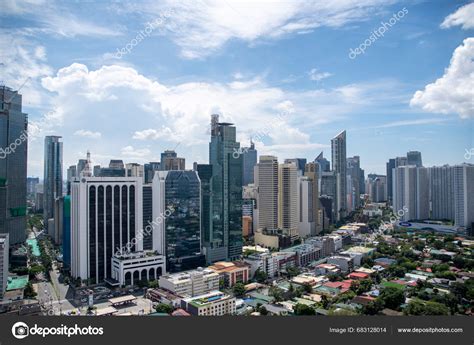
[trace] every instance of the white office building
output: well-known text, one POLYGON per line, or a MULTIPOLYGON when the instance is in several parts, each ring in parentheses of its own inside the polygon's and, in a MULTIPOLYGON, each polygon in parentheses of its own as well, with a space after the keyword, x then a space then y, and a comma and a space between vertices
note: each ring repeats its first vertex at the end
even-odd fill
POLYGON ((117 282, 116 285, 123 286, 128 286, 136 284, 140 281, 152 281, 158 279, 165 271, 166 264, 164 255, 158 255, 154 252, 142 251, 144 252, 139 252, 120 255, 115 255, 112 259, 112 279, 117 282))
POLYGON ((113 279, 112 270, 112 257, 117 254, 125 254, 143 251, 143 218, 142 177, 96 177, 84 176, 71 183, 71 273, 74 278, 87 279, 92 283, 100 283, 107 279, 113 279))
POLYGON ((297 176, 298 173, 296 165, 292 163, 279 164, 278 181, 278 227, 284 231, 287 234, 293 237, 298 237, 298 199, 297 176))
POLYGON ((429 183, 428 170, 427 168, 412 166, 402 166, 393 169, 393 204, 394 212, 398 214, 403 221, 428 219, 430 215, 429 183))
POLYGON ((454 217, 455 225, 470 228, 474 222, 474 165, 469 165, 466 164, 458 166, 454 166, 454 217))
POLYGON ((199 269, 160 276, 159 283, 160 288, 167 290, 179 296, 185 297, 186 296, 195 296, 207 293, 211 291, 219 289, 219 274, 212 270, 199 268, 199 269))
POLYGON ((313 182, 308 176, 302 176, 298 178, 298 221, 298 232, 300 237, 305 238, 313 235, 316 231, 315 227, 316 223, 314 219, 315 214, 313 210, 313 182))
POLYGON ((273 156, 260 156, 259 163, 255 166, 254 171, 255 175, 254 179, 258 192, 257 198, 258 218, 258 223, 255 229, 264 228, 270 230, 278 229, 278 159, 273 156))

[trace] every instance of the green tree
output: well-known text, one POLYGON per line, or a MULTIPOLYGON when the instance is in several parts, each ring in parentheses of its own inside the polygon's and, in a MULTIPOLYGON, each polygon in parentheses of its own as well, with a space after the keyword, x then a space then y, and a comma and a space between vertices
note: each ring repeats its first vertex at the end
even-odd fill
POLYGON ((32 285, 29 281, 25 287, 24 292, 24 296, 27 298, 33 298, 37 296, 37 294, 34 290, 32 285))
POLYGON ((268 315, 268 312, 266 308, 264 307, 266 306, 260 306, 258 309, 258 310, 260 314, 266 316, 264 315, 268 315))
POLYGON ((240 297, 244 295, 246 291, 245 286, 242 282, 238 282, 234 285, 233 290, 233 292, 235 296, 240 297))
POLYGON ((383 308, 383 303, 378 299, 375 300, 370 302, 364 306, 362 308, 362 314, 367 315, 377 315, 383 308))
POLYGON ((264 283, 268 278, 268 277, 267 273, 259 269, 257 269, 254 275, 254 279, 258 282, 260 283, 264 283))
POLYGON ((316 314, 315 309, 307 305, 298 303, 298 304, 295 305, 294 310, 295 315, 314 315, 316 314))
POLYGON ((404 292, 400 289, 395 287, 385 287, 380 294, 378 298, 382 301, 384 306, 391 309, 397 310, 400 306, 405 300, 404 292))
POLYGON ((170 305, 162 303, 159 303, 155 308, 156 311, 160 313, 164 313, 171 314, 173 312, 174 308, 170 305))
POLYGON ((273 297, 275 301, 275 302, 279 302, 283 300, 283 290, 280 288, 275 286, 271 286, 269 290, 269 295, 273 297))

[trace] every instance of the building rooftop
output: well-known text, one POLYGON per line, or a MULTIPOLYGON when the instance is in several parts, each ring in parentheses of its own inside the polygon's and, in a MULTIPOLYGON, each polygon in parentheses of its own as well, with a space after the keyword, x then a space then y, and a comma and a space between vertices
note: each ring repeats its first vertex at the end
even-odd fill
POLYGON ((26 274, 25 276, 18 276, 8 277, 7 284, 7 291, 20 289, 24 289, 28 283, 29 282, 29 278, 26 274))
POLYGON ((184 299, 184 301, 195 306, 196 307, 202 307, 208 304, 216 302, 222 300, 230 298, 231 296, 217 290, 209 292, 209 293, 197 296, 184 299))

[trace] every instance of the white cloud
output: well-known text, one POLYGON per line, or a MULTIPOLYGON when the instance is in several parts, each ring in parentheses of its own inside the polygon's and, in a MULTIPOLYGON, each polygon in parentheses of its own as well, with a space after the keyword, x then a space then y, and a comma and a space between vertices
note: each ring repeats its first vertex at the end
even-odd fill
POLYGON ((38 33, 45 33, 51 35, 68 37, 83 36, 116 36, 122 34, 116 27, 112 28, 95 24, 86 20, 80 19, 74 15, 60 2, 57 6, 53 1, 33 0, 2 0, 2 16, 12 16, 23 17, 26 21, 19 33, 33 34, 38 33))
POLYGON ((433 83, 427 85, 424 90, 420 90, 415 93, 410 101, 410 105, 422 107, 422 109, 429 112, 447 114, 457 114, 462 118, 470 118, 474 117, 474 38, 472 37, 464 40, 463 44, 457 47, 452 56, 449 67, 445 69, 444 75, 433 83))
POLYGON ((333 75, 332 74, 328 72, 319 72, 318 69, 314 68, 308 72, 308 74, 311 80, 315 81, 319 81, 321 80, 329 77, 333 75))
POLYGON ((210 114, 218 112, 222 121, 234 122, 237 127, 237 139, 246 146, 250 138, 272 125, 265 135, 261 136, 256 144, 261 153, 277 154, 281 159, 298 156, 314 156, 316 151, 327 146, 315 141, 314 132, 319 129, 321 124, 342 120, 355 111, 367 108, 377 102, 384 102, 390 82, 367 84, 353 84, 333 89, 313 89, 305 91, 290 91, 268 85, 262 76, 241 77, 238 87, 232 83, 206 82, 188 82, 174 85, 161 83, 156 80, 138 73, 134 68, 114 65, 91 70, 83 64, 75 63, 59 70, 56 75, 42 79, 42 86, 54 96, 54 103, 60 111, 55 116, 55 122, 63 124, 55 131, 64 137, 65 162, 75 163, 78 158, 78 147, 83 151, 90 149, 93 156, 103 160, 97 163, 109 164, 105 157, 123 157, 140 163, 159 160, 159 153, 180 143, 179 154, 186 158, 189 165, 197 159, 204 163, 208 156, 210 114), (92 122, 95 131, 103 134, 99 145, 74 134, 79 130, 89 129, 92 122))
POLYGON ((128 158, 144 158, 150 155, 151 151, 150 150, 146 148, 140 149, 136 149, 132 146, 126 146, 121 149, 121 153, 122 155, 127 157, 128 158))
POLYGON ((74 132, 74 135, 84 137, 93 139, 97 139, 101 138, 101 134, 100 132, 96 132, 80 129, 82 130, 76 130, 78 131, 74 132))
POLYGON ((241 40, 252 44, 261 40, 276 39, 292 34, 304 34, 310 32, 319 27, 340 27, 346 24, 365 20, 397 0, 336 0, 332 1, 318 0, 309 1, 303 0, 288 1, 275 3, 271 0, 228 0, 224 1, 216 0, 196 1, 192 0, 180 1, 167 0, 158 3, 154 2, 142 2, 140 6, 130 4, 130 10, 139 12, 152 18, 158 16, 160 12, 168 9, 173 11, 173 15, 166 21, 164 33, 170 36, 175 43, 180 46, 182 56, 189 59, 200 58, 213 54, 229 41, 233 39, 241 40))
POLYGON ((468 4, 461 7, 455 12, 446 17, 440 26, 440 27, 444 29, 459 25, 465 30, 474 28, 474 2, 469 4, 468 4))

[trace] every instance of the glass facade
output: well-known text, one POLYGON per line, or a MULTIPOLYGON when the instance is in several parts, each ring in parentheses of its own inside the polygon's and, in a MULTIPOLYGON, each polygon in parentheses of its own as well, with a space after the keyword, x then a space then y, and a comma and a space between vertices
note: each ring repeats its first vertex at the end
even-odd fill
POLYGON ((204 244, 206 252, 207 261, 212 262, 223 260, 233 260, 239 258, 242 252, 242 220, 241 216, 242 208, 242 175, 243 167, 242 160, 242 155, 235 155, 235 152, 240 152, 240 145, 236 140, 236 128, 228 123, 219 123, 217 115, 212 117, 211 140, 209 148, 209 160, 212 167, 212 172, 211 187, 212 191, 211 206, 211 219, 208 240, 204 244))
POLYGON ((174 272, 186 270, 198 267, 204 265, 204 257, 201 253, 201 218, 200 181, 195 171, 169 171, 166 178, 165 185, 165 209, 171 210, 170 214, 166 213, 165 228, 167 267, 170 272, 174 272))
POLYGON ((0 150, 1 148, 0 158, 0 233, 9 233, 9 241, 11 245, 24 242, 26 239, 26 201, 27 161, 28 142, 26 133, 27 127, 27 114, 22 112, 22 96, 16 92, 5 86, 0 86, 0 150), (14 152, 5 153, 5 151, 10 145, 14 145, 14 152))

